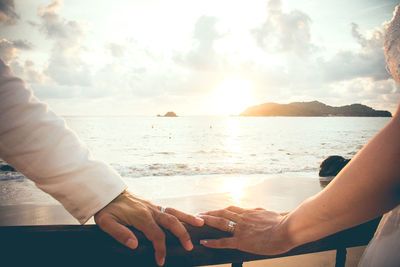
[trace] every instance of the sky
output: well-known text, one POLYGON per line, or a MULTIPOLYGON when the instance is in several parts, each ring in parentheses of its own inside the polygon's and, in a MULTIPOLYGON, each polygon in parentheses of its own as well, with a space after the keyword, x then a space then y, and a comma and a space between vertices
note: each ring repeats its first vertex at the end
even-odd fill
POLYGON ((317 100, 327 104, 337 106, 359 103, 394 112, 399 99, 400 89, 388 73, 382 47, 386 23, 392 18, 393 10, 399 1, 387 0, 264 0, 241 1, 125 0, 102 1, 96 0, 0 0, 0 58, 9 65, 17 76, 22 78, 37 96, 60 115, 141 115, 152 116, 172 111, 182 116, 201 115, 224 115, 239 114, 249 106, 270 102, 285 103, 317 100))

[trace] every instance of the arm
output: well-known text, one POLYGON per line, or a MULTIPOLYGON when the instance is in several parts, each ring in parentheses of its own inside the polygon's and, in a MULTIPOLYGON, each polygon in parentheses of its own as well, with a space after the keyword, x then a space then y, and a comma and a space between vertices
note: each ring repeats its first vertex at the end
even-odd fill
POLYGON ((227 230, 227 224, 229 220, 237 222, 233 238, 217 240, 205 240, 201 242, 206 246, 217 248, 234 248, 258 254, 277 254, 282 253, 302 244, 313 241, 334 233, 362 223, 377 217, 394 208, 400 203, 400 115, 399 110, 392 119, 351 161, 323 191, 305 201, 289 214, 281 214, 260 209, 251 210, 232 207, 222 210, 207 212, 202 215, 205 223, 223 230, 227 230))
POLYGON ((9 68, 0 59, 0 157, 4 159, 19 171, 35 182, 38 187, 55 198, 82 224, 95 214, 95 220, 99 227, 121 243, 133 249, 137 247, 138 243, 136 237, 125 225, 130 225, 142 231, 153 244, 158 265, 163 265, 166 253, 165 242, 165 235, 159 225, 168 229, 179 238, 184 248, 190 251, 193 247, 189 235, 179 219, 196 226, 201 226, 204 221, 191 215, 169 208, 165 212, 161 212, 159 207, 150 202, 133 195, 126 191, 126 186, 122 179, 111 167, 104 163, 93 159, 88 149, 66 125, 64 121, 50 110, 47 106, 36 99, 21 79, 14 76, 9 68))
POLYGON ((316 240, 325 236, 362 223, 377 217, 396 207, 400 202, 400 115, 398 111, 390 122, 365 146, 323 191, 303 203, 285 218, 285 223, 281 226, 286 228, 293 247, 305 243, 316 240))

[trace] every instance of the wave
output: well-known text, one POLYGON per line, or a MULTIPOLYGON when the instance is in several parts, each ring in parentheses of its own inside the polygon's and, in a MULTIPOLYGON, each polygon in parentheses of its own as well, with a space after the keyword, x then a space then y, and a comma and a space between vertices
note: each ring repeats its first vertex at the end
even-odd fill
POLYGON ((185 176, 208 175, 241 175, 264 174, 270 174, 292 172, 317 171, 318 167, 305 166, 297 168, 288 167, 284 168, 265 166, 258 164, 247 164, 239 162, 235 162, 227 164, 211 164, 197 165, 174 163, 168 163, 146 164, 131 166, 124 166, 117 164, 111 164, 123 177, 128 178, 150 177, 165 176, 185 176))
POLYGON ((17 172, 6 172, 0 171, 0 181, 18 180, 22 180, 27 178, 23 175, 17 172))
MULTIPOLYGON (((188 176, 186 177, 201 175, 263 175, 278 174, 290 172, 305 172, 317 171, 319 167, 307 166, 298 167, 292 166, 282 167, 282 166, 271 164, 266 165, 258 164, 251 164, 240 162, 233 162, 229 163, 205 163, 201 164, 177 163, 164 163, 142 164, 136 164, 132 166, 126 166, 118 164, 111 164, 122 177, 129 178, 159 177, 166 176, 188 176)), ((0 171, 0 181, 27 179, 25 176, 18 172, 8 172, 0 171)))

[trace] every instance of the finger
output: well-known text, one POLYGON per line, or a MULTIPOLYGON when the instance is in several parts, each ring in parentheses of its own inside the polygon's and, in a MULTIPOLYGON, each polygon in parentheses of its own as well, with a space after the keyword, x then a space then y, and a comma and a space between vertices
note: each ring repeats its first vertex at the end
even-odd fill
POLYGON ((161 229, 152 219, 145 228, 141 230, 147 238, 149 240, 152 242, 155 252, 155 256, 157 264, 160 266, 164 265, 166 255, 165 236, 164 232, 161 229))
POLYGON ((226 208, 228 210, 235 213, 239 213, 239 214, 244 212, 247 210, 245 209, 240 207, 234 206, 228 206, 230 207, 226 208))
POLYGON ((165 212, 174 216, 180 220, 194 226, 202 226, 204 223, 203 219, 202 219, 199 217, 177 210, 173 208, 167 207, 165 211, 165 212))
POLYGON ((213 248, 220 248, 237 249, 237 239, 233 237, 231 238, 212 239, 204 240, 200 240, 200 244, 206 247, 213 248))
POLYGON ((136 237, 126 226, 122 225, 116 221, 113 217, 109 216, 110 217, 106 216, 106 217, 96 220, 97 225, 105 232, 107 233, 120 243, 132 249, 136 249, 138 245, 138 241, 136 237))
POLYGON ((219 210, 211 211, 207 212, 207 215, 209 215, 217 217, 222 217, 226 219, 231 220, 235 222, 237 222, 241 220, 240 216, 236 213, 233 212, 226 209, 221 209, 223 210, 219 210))
POLYGON ((229 225, 229 220, 226 219, 221 217, 217 217, 209 215, 201 215, 201 218, 203 218, 205 224, 223 231, 227 231, 229 230, 228 223, 229 225))
POLYGON ((169 214, 163 213, 162 213, 157 217, 156 221, 161 225, 172 232, 180 241, 183 247, 188 251, 192 250, 193 249, 193 245, 189 235, 186 229, 180 221, 174 216, 169 214))

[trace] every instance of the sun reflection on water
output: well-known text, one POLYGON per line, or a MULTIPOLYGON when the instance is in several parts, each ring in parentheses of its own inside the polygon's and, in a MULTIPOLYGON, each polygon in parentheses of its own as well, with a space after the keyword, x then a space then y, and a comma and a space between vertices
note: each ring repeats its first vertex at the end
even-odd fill
POLYGON ((242 133, 240 122, 237 118, 233 117, 229 117, 227 123, 227 136, 224 143, 225 150, 230 152, 230 158, 229 158, 225 161, 234 162, 238 162, 238 158, 235 157, 235 154, 242 152, 242 145, 239 139, 242 133))
POLYGON ((231 199, 233 205, 240 205, 244 196, 244 189, 247 185, 247 179, 240 177, 228 177, 230 178, 226 178, 223 185, 223 189, 228 193, 231 199))

